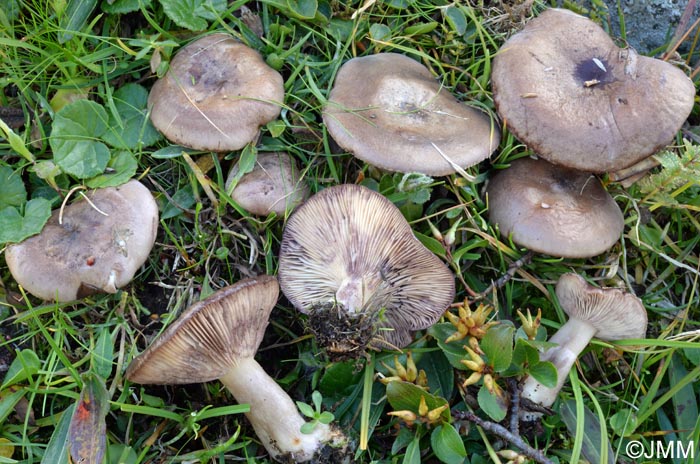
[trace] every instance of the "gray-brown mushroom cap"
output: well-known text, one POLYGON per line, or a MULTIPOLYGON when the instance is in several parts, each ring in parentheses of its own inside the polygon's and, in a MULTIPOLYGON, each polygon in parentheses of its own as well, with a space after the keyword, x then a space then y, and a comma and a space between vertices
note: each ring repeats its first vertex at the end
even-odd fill
POLYGON ((283 79, 279 73, 267 65, 258 52, 239 42, 227 34, 218 33, 208 35, 189 44, 178 52, 171 62, 167 73, 154 84, 148 98, 151 121, 168 139, 181 145, 201 150, 222 151, 238 150, 257 138, 261 126, 274 119, 279 115, 284 97, 283 79))
POLYGON ((132 361, 126 372, 126 378, 133 382, 144 384, 182 384, 207 382, 224 377, 241 359, 253 358, 261 342, 268 323, 269 316, 277 301, 279 289, 277 281, 274 277, 264 275, 240 281, 217 291, 205 299, 191 306, 174 322, 142 353, 132 361))
MULTIPOLYGON (((231 193, 232 199, 245 209, 253 214, 265 216, 272 212, 282 215, 298 206, 308 195, 308 188, 301 178, 299 170, 292 157, 286 153, 258 153, 256 164, 252 171, 242 176, 231 193)), ((228 191, 233 178, 238 174, 238 165, 234 165, 230 172, 226 184, 226 190, 228 191)))
POLYGON ((380 194, 362 186, 346 184, 325 189, 310 198, 292 214, 284 230, 279 259, 279 278, 282 291, 294 306, 303 313, 311 313, 316 306, 336 302, 352 315, 372 315, 382 310, 386 321, 380 324, 389 329, 379 334, 392 345, 402 347, 411 342, 411 331, 427 328, 435 323, 454 299, 455 289, 453 273, 441 261, 415 238, 409 225, 398 209, 380 194))
POLYGON ((129 283, 137 271, 146 260, 155 242, 158 223, 158 208, 149 190, 138 181, 132 180, 120 186, 97 189, 85 194, 89 200, 81 199, 65 207, 61 218, 60 210, 55 210, 40 234, 31 237, 17 244, 9 245, 5 252, 6 261, 15 280, 30 293, 45 300, 70 301, 98 292, 116 293, 117 289, 129 283))
POLYGON ((491 79, 494 99, 498 113, 516 137, 550 162, 589 172, 609 172, 628 167, 669 144, 689 115, 694 103, 695 88, 692 82, 681 70, 666 62, 639 55, 632 49, 620 49, 600 27, 590 20, 567 10, 548 9, 505 42, 494 59, 491 79))
POLYGON ((498 147, 500 132, 494 121, 484 113, 459 101, 446 89, 442 88, 426 68, 411 58, 396 53, 382 53, 351 59, 341 66, 323 112, 323 120, 333 138, 339 145, 367 163, 390 171, 415 172, 439 176, 455 173, 459 169, 471 166, 487 158, 498 147))
POLYGON ((645 337, 647 326, 647 314, 643 304, 639 298, 632 294, 617 288, 599 288, 590 284, 582 277, 573 273, 566 273, 561 276, 556 285, 555 292, 562 308, 570 318, 585 321, 596 329, 595 336, 600 339, 610 341, 625 339, 639 339, 645 337))
POLYGON ((498 225, 502 236, 512 236, 513 242, 538 252, 560 257, 579 258, 599 255, 614 245, 624 229, 624 220, 620 209, 595 176, 552 164, 542 160, 523 158, 513 162, 510 167, 497 173, 489 182, 487 188, 490 222, 498 225))

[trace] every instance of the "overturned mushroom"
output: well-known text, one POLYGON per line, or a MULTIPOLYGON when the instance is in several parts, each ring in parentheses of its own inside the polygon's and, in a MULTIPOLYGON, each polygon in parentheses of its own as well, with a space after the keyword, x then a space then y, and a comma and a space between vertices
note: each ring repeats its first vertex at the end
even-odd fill
MULTIPOLYGON (((291 156, 286 153, 258 153, 256 165, 252 171, 242 176, 235 185, 231 194, 232 198, 245 209, 253 214, 265 216, 272 212, 282 215, 298 206, 308 195, 308 188, 301 179, 299 170, 291 156)), ((236 164, 230 171, 226 184, 227 192, 238 174, 238 168, 236 164)))
POLYGON ((260 127, 278 116, 284 99, 283 79, 279 73, 267 65, 258 52, 237 41, 228 34, 216 33, 200 38, 180 50, 173 59, 165 76, 154 84, 148 99, 151 121, 168 139, 176 143, 199 150, 226 151, 238 150, 257 138, 260 127))
POLYGON ((509 130, 520 140, 550 162, 589 172, 608 172, 628 167, 669 144, 689 115, 694 103, 695 88, 692 81, 679 69, 667 62, 639 55, 632 48, 620 49, 597 23, 564 9, 548 9, 532 20, 518 33, 505 42, 494 59, 491 79, 495 104, 499 114, 506 122, 509 130))
POLYGON ((85 198, 54 212, 40 234, 31 237, 18 244, 9 245, 5 252, 6 261, 15 280, 30 293, 42 299, 62 302, 74 300, 99 292, 115 293, 117 289, 129 283, 136 272, 146 260, 155 242, 158 222, 158 208, 149 190, 138 181, 132 180, 120 186, 97 189, 86 194, 85 198))
POLYGON ((615 244, 623 231, 624 223, 620 209, 595 176, 530 158, 522 158, 513 162, 509 168, 499 172, 489 181, 487 188, 490 222, 498 224, 501 235, 512 237, 513 242, 538 252, 555 256, 577 258, 595 256, 604 252, 615 244))
POLYGON ((436 81, 427 68, 409 57, 394 53, 382 53, 352 59, 341 66, 323 113, 323 120, 334 140, 342 147, 364 161, 383 169, 401 172, 418 172, 430 175, 448 175, 486 159, 499 144, 500 131, 493 121, 484 113, 459 101, 436 81))
POLYGON ((320 325, 318 329, 323 330, 330 350, 350 355, 362 353, 369 342, 380 340, 393 347, 403 347, 412 341, 411 332, 429 327, 437 321, 454 298, 454 277, 450 270, 415 238, 409 225, 398 209, 380 194, 362 186, 345 184, 325 189, 310 198, 291 215, 284 232, 279 256, 279 278, 282 291, 299 311, 312 314, 312 318, 326 317, 329 326, 320 325), (358 325, 367 328, 367 339, 354 340, 350 337, 358 333, 358 325), (330 326, 335 320, 341 331, 347 322, 346 334, 336 332, 330 326))
MULTIPOLYGON (((551 388, 546 387, 531 377, 526 378, 521 396, 548 408, 552 405, 568 376, 569 371, 578 357, 593 337, 608 341, 644 338, 647 326, 647 313, 640 298, 616 288, 598 288, 588 284, 584 278, 574 273, 568 273, 561 276, 557 283, 555 291, 561 307, 570 318, 549 340, 554 346, 545 350, 539 360, 552 362, 557 370, 557 384, 551 388)), ((524 419, 534 419, 536 415, 525 412, 524 419)))
POLYGON ((272 458, 282 462, 304 462, 312 460, 327 445, 343 446, 345 440, 343 435, 326 424, 318 423, 311 433, 301 433, 301 427, 306 423, 291 398, 264 370, 255 360, 254 356, 262 340, 270 314, 277 300, 279 289, 276 279, 271 276, 257 276, 221 289, 190 307, 153 342, 146 350, 132 361, 126 372, 126 379, 143 384, 185 384, 206 382, 218 379, 241 404, 250 404, 250 410, 246 415, 262 443, 272 458))

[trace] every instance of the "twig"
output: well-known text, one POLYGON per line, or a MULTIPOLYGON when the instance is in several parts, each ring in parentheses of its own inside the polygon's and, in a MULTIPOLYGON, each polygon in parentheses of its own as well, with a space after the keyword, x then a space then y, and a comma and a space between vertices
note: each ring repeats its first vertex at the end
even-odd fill
POLYGON ((499 289, 505 285, 515 274, 518 270, 530 262, 534 253, 530 250, 509 266, 505 274, 504 274, 495 281, 494 281, 483 291, 474 296, 474 300, 480 300, 486 298, 495 289, 499 289))
POLYGON ((520 392, 520 386, 518 381, 514 378, 508 378, 507 381, 511 394, 510 403, 510 421, 509 426, 510 432, 517 436, 519 433, 519 428, 520 392))
POLYGON ((496 423, 482 419, 473 413, 466 411, 459 411, 454 413, 455 418, 469 421, 480 427, 484 430, 491 433, 508 442, 519 449, 524 455, 540 464, 554 464, 552 460, 548 459, 541 450, 533 448, 522 440, 520 436, 512 433, 504 427, 496 423))

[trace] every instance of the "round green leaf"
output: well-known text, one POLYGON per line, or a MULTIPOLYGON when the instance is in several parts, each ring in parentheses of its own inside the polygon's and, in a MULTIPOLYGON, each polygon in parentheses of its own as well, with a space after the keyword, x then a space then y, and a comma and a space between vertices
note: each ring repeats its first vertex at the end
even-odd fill
POLYGON ((110 152, 106 145, 98 140, 106 132, 108 117, 104 108, 96 103, 86 100, 79 100, 66 106, 56 113, 49 142, 54 154, 54 161, 65 172, 81 179, 92 177, 102 173, 105 169, 110 159, 110 152))
POLYGON ((459 434, 451 424, 442 424, 435 428, 431 435, 431 446, 433 451, 440 461, 447 464, 459 464, 463 463, 467 453, 463 442, 459 434))
POLYGON ((490 327, 481 341, 480 346, 488 359, 488 363, 495 372, 502 372, 510 366, 513 354, 513 335, 515 330, 513 326, 504 321, 497 325, 490 327))
POLYGON ((477 399, 480 407, 494 422, 499 422, 505 418, 507 413, 507 407, 504 401, 495 395, 492 394, 483 384, 478 393, 477 399))
POLYGON ((558 373, 555 366, 549 361, 535 363, 529 367, 528 372, 533 378, 546 387, 552 388, 557 384, 558 373))
POLYGON ((25 206, 23 216, 15 207, 8 207, 0 210, 0 244, 7 243, 17 243, 31 236, 39 233, 51 215, 51 202, 44 198, 36 198, 29 201, 25 206))

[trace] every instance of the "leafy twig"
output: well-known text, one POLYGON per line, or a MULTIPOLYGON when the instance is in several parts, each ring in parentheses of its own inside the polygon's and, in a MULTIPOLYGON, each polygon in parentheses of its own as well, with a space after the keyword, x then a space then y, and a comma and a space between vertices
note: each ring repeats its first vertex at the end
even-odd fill
POLYGON ((479 426, 486 431, 491 433, 508 442, 519 449, 524 455, 540 464, 554 464, 552 460, 548 459, 541 450, 536 449, 525 443, 520 436, 512 433, 504 427, 496 423, 482 419, 472 412, 464 411, 459 411, 454 413, 455 419, 467 420, 479 426))

